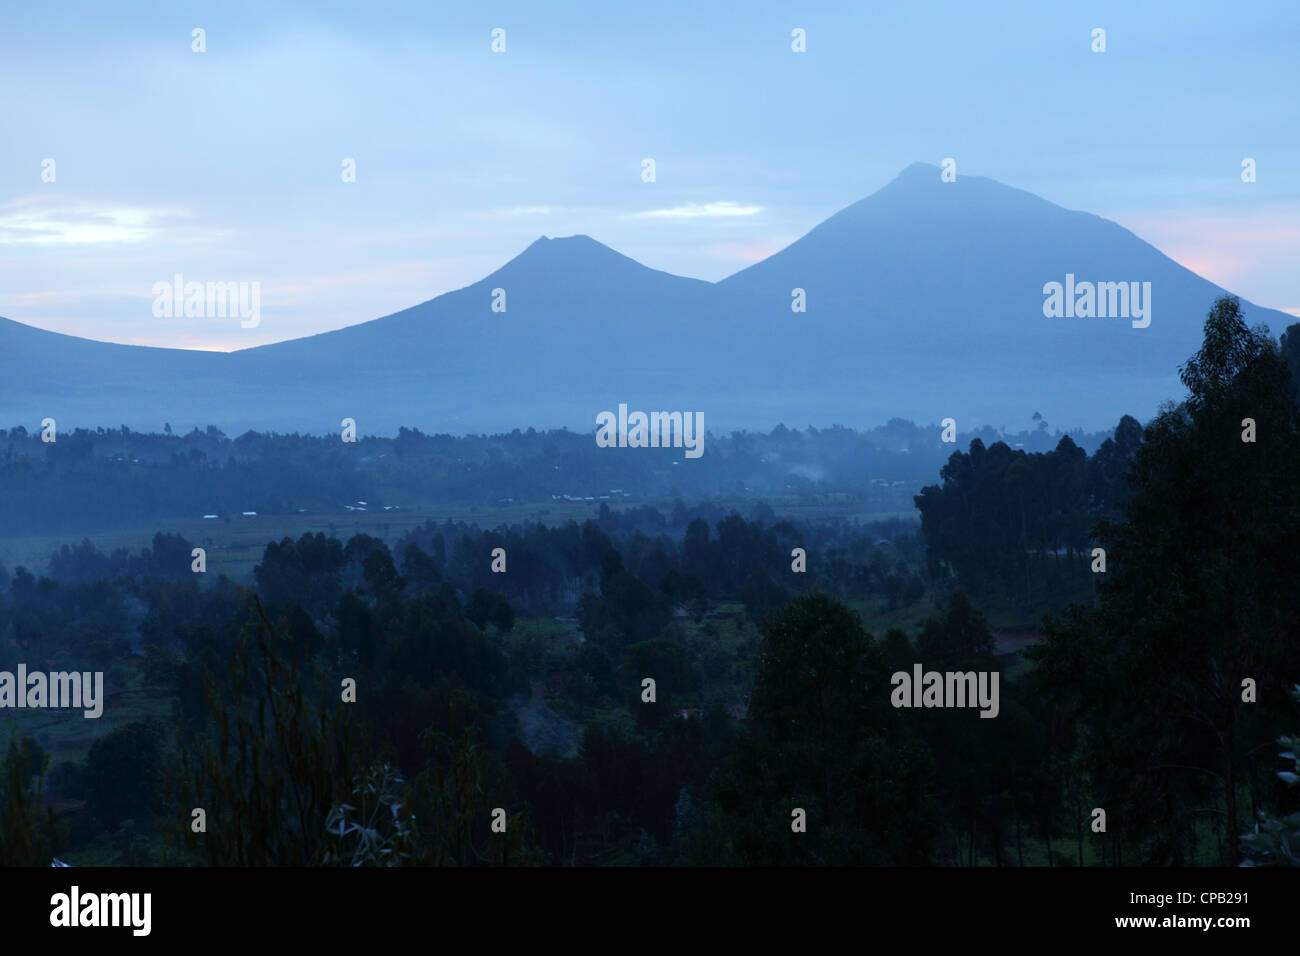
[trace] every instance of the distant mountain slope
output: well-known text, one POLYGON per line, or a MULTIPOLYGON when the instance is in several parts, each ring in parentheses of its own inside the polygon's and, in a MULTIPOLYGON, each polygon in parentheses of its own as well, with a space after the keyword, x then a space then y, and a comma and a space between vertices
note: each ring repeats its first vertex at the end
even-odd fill
MULTIPOLYGON (((1100 425, 1126 411, 1147 417, 1161 400, 1181 397, 1176 368, 1199 347, 1204 317, 1220 288, 1184 268, 1118 224, 1090 214, 1066 210, 1029 193, 981 177, 961 176, 944 184, 937 165, 912 164, 883 189, 835 214, 784 250, 718 283, 725 299, 756 322, 802 326, 801 361, 818 355, 837 378, 858 372, 868 387, 874 382, 911 392, 913 382, 927 382, 935 398, 927 410, 937 418, 947 407, 955 417, 1009 424, 1031 406, 1051 419, 1100 425), (1151 282, 1151 326, 1137 330, 1124 318, 1044 318, 1044 283, 1066 281, 1067 272, 1080 282, 1151 282), (797 317, 788 310, 792 287, 807 291, 807 313, 797 317)), ((1242 302, 1252 322, 1266 322, 1277 335, 1295 318, 1242 302)))
POLYGON ((700 334, 699 323, 708 319, 716 293, 711 284, 649 269, 583 235, 560 239, 541 238, 501 268, 479 282, 390 316, 336 331, 232 354, 232 369, 240 382, 276 379, 309 393, 321 382, 331 383, 323 401, 335 426, 342 416, 386 419, 395 423, 449 431, 504 430, 534 426, 588 427, 598 412, 621 401, 686 403, 693 409, 709 399, 709 388, 693 386, 689 377, 708 363, 683 362, 683 353, 700 334), (503 289, 505 312, 493 312, 494 289, 503 289))
POLYGON ((54 417, 59 427, 147 425, 158 431, 166 418, 163 412, 173 401, 182 406, 205 390, 227 387, 225 356, 208 352, 112 344, 51 332, 0 318, 0 428, 21 424, 33 430, 44 417, 54 417), (171 392, 179 386, 184 387, 181 395, 171 392))
MULTIPOLYGON (((897 415, 931 423, 951 414, 961 424, 1019 425, 1039 410, 1056 426, 1106 427, 1128 412, 1146 419, 1161 401, 1181 396, 1176 369, 1199 345, 1202 319, 1220 290, 1115 223, 1061 207, 993 180, 964 176, 944 184, 936 166, 915 163, 880 191, 842 210, 772 257, 713 284, 649 269, 586 236, 539 240, 480 282, 395 314, 332 332, 228 354, 144 348, 92 342, 0 320, 0 424, 35 424, 50 414, 64 427, 126 424, 140 428, 215 424, 226 430, 330 431, 352 416, 362 433, 392 434, 402 425, 456 433, 565 425, 590 430, 598 413, 626 401, 632 409, 701 410, 710 429, 816 424, 874 425, 897 415), (1127 318, 1044 318, 1044 282, 1064 282, 1068 272, 1081 282, 1151 282, 1152 318, 1149 328, 1134 329, 1127 318), (792 289, 804 289, 807 312, 791 311, 792 289), (495 289, 505 290, 505 312, 492 311, 495 289)), ((1243 302, 1251 321, 1268 323, 1276 335, 1294 318, 1243 302)))

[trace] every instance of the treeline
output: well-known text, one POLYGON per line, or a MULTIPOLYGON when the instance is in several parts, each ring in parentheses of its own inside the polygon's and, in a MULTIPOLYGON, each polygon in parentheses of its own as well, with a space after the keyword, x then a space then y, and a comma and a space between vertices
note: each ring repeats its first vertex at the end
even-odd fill
MULTIPOLYGON (((1144 440, 1144 428, 1135 418, 1125 415, 1108 438, 1093 446, 1092 455, 1069 435, 1059 436, 1054 448, 1014 448, 1006 441, 989 442, 983 435, 971 438, 968 452, 954 452, 940 471, 941 484, 925 486, 913 499, 921 516, 930 576, 953 579, 985 599, 1012 597, 1021 601, 1080 591, 1079 583, 1089 578, 1100 525, 1123 515, 1136 479, 1127 472, 1144 440)), ((1171 418, 1227 399, 1227 383, 1243 377, 1248 370, 1247 356, 1271 355, 1269 401, 1279 402, 1282 410, 1300 406, 1300 324, 1290 326, 1275 343, 1265 328, 1247 330, 1231 296, 1217 302, 1206 323, 1205 347, 1181 371, 1191 392, 1189 399, 1151 424, 1162 437, 1171 418), (1192 385, 1209 391, 1202 396, 1192 385)), ((1230 484, 1216 474, 1205 476, 1225 488, 1230 484)))
POLYGON ((1129 493, 1124 473, 1142 441, 1142 425, 1126 415, 1091 458, 1066 435, 1052 451, 1027 453, 998 442, 988 447, 978 438, 971 441, 968 453, 955 452, 939 473, 943 484, 927 486, 914 499, 920 513, 932 576, 954 575, 966 587, 983 596, 1002 594, 1027 599, 1036 594, 1060 594, 1089 574, 1093 526, 1102 519, 1117 516, 1129 493))
POLYGON ((1278 770, 1276 738, 1298 725, 1291 689, 1300 675, 1300 598, 1294 584, 1300 574, 1300 499, 1300 407, 1297 403, 1297 326, 1277 344, 1265 328, 1247 329, 1236 300, 1225 296, 1207 316, 1203 348, 1179 370, 1188 398, 1168 406, 1142 431, 1127 417, 1091 458, 1065 439, 1050 453, 1024 455, 999 445, 955 454, 942 472, 943 485, 927 487, 917 499, 932 573, 967 586, 987 599, 1062 591, 1079 578, 1096 583, 1095 595, 1045 619, 1046 642, 1027 651, 1034 697, 1047 704, 1053 744, 1044 761, 1076 795, 1079 827, 1089 804, 1107 813, 1113 861, 1141 845, 1140 862, 1181 865, 1212 855, 1231 864, 1243 859, 1243 841, 1273 861, 1292 859, 1287 841, 1300 835, 1297 798, 1287 770, 1278 770))
POLYGON ((127 691, 135 668, 146 686, 167 688, 173 700, 170 729, 140 721, 112 731, 83 762, 48 765, 38 746, 24 767, 46 771, 45 798, 86 804, 67 816, 47 845, 76 848, 110 832, 127 860, 159 862, 170 853, 215 862, 325 862, 338 840, 283 841, 282 827, 306 835, 352 798, 339 781, 366 780, 424 820, 462 812, 467 825, 452 848, 443 829, 391 834, 407 860, 429 862, 492 857, 485 807, 503 806, 531 821, 534 835, 513 852, 559 862, 666 861, 686 852, 686 838, 705 823, 708 778, 729 751, 748 695, 758 631, 753 623, 795 591, 797 573, 852 596, 889 602, 898 546, 881 535, 902 530, 901 523, 864 530, 839 523, 802 529, 729 514, 713 527, 697 516, 680 538, 641 532, 648 515, 605 513, 598 522, 485 531, 461 524, 430 525, 411 534, 398 561, 383 542, 360 534, 345 542, 317 534, 270 543, 255 571, 256 599, 223 578, 201 589, 190 569, 189 542, 161 533, 142 553, 102 555, 88 542, 55 553, 51 578, 36 578, 20 567, 0 581, 0 670, 33 659, 107 671, 107 694, 127 691), (514 704, 539 682, 549 688, 558 708, 585 718, 575 759, 535 753, 522 743, 514 704), (217 837, 160 849, 155 839, 177 792, 242 834, 234 844, 217 837), (246 802, 248 792, 311 788, 318 803, 293 810, 246 802), (533 615, 575 606, 583 638, 577 642, 533 615), (272 727, 248 722, 258 703, 276 699, 285 708, 272 727), (720 626, 710 615, 721 603, 746 600, 745 616, 720 626), (302 761, 277 764, 282 733, 305 752, 302 761), (647 672, 658 680, 656 707, 645 708, 637 694, 647 672), (805 547, 808 572, 792 571, 790 550, 805 547), (491 551, 506 548, 507 572, 491 573, 491 551), (342 708, 338 688, 354 680, 356 703, 342 708), (749 594, 756 579, 766 581, 762 602, 749 594), (265 778, 240 776, 252 762, 265 778), (307 732, 328 726, 328 740, 307 732))
MULTIPOLYGON (((910 496, 942 462, 949 447, 940 441, 940 430, 897 419, 873 430, 775 428, 768 434, 743 432, 706 438, 704 456, 687 460, 680 449, 601 449, 591 435, 564 430, 455 437, 402 429, 396 438, 365 437, 346 443, 340 437, 246 433, 231 439, 214 427, 182 435, 137 433, 124 428, 60 432, 52 443, 22 426, 0 431, 0 534, 85 532, 129 528, 161 519, 216 514, 227 518, 251 510, 261 515, 344 514, 347 506, 363 500, 372 512, 387 506, 410 509, 433 503, 488 507, 525 502, 547 507, 557 500, 611 501, 722 498, 753 500, 836 494, 852 496, 868 512, 909 510, 910 496)), ((1039 448, 1054 440, 1040 420, 1038 430, 1007 437, 988 429, 979 433, 988 441, 1003 439, 1039 448)), ((1075 439, 1091 448, 1107 436, 1074 433, 1075 439)))
MULTIPOLYGON (((649 506, 616 511, 603 504, 596 519, 559 525, 528 523, 485 529, 466 522, 427 522, 399 537, 391 548, 380 539, 359 533, 346 542, 317 532, 269 543, 253 573, 258 594, 275 606, 293 601, 323 616, 345 588, 361 584, 366 560, 391 565, 409 591, 432 591, 446 581, 464 596, 481 589, 499 593, 531 616, 572 614, 584 593, 597 589, 609 552, 616 552, 629 571, 653 587, 663 608, 683 607, 699 616, 725 600, 745 604, 756 619, 784 601, 795 581, 847 599, 878 595, 886 611, 919 599, 926 586, 919 572, 922 546, 913 523, 899 519, 866 523, 842 519, 777 521, 770 507, 760 502, 747 518, 707 502, 688 507, 679 501, 670 517, 649 506), (504 574, 492 570, 497 549, 502 550, 504 574), (796 573, 795 548, 803 551, 796 573), (672 524, 685 530, 669 533, 672 524)), ((47 580, 39 585, 53 593, 60 584, 126 580, 194 581, 192 544, 181 535, 157 533, 150 546, 135 554, 123 548, 104 555, 89 539, 51 553, 47 580)), ((23 581, 33 580, 29 571, 19 568, 23 581)), ((0 564, 0 586, 9 578, 0 564)))
MULTIPOLYGON (((703 608, 734 598, 765 565, 764 547, 785 551, 784 533, 736 517, 713 529, 694 523, 657 585, 630 570, 639 564, 590 523, 560 537, 598 560, 597 579, 579 601, 583 641, 560 638, 482 587, 467 596, 445 576, 455 568, 412 543, 400 567, 382 543, 361 535, 345 543, 315 534, 270 545, 258 570, 258 598, 222 580, 209 588, 139 574, 92 582, 56 582, 16 572, 0 610, 0 626, 17 635, 13 656, 110 666, 109 693, 125 688, 126 656, 135 649, 145 684, 171 690, 171 723, 130 722, 97 741, 84 762, 48 765, 41 749, 25 741, 22 793, 46 770, 45 797, 83 803, 34 846, 64 854, 109 838, 123 861, 240 864, 507 862, 682 864, 974 862, 988 850, 1009 862, 1044 828, 1064 826, 1054 790, 986 790, 989 780, 1020 780, 1015 768, 1034 765, 1046 743, 1039 719, 1019 713, 1014 685, 1003 684, 1000 731, 971 713, 904 713, 888 705, 888 674, 923 659, 929 666, 994 667, 989 629, 960 592, 912 638, 898 630, 873 640, 846 606, 823 592, 801 590, 755 624, 750 619, 675 618, 673 598, 694 590, 703 608), (528 747, 519 724, 518 702, 541 683, 555 707, 582 720, 577 753, 569 757, 528 747), (791 839, 787 825, 793 805, 815 822, 805 839, 791 839), (509 840, 495 840, 490 819, 499 806, 510 819, 509 840), (195 805, 205 809, 208 833, 197 836, 187 827, 195 805), (374 832, 363 847, 348 827, 364 820, 374 832), (643 696, 647 674, 657 683, 652 703, 643 696), (1010 760, 1005 777, 986 774, 1010 760)), ((161 536, 142 567, 179 547, 161 536)), ((860 598, 869 594, 852 574, 847 586, 860 598)), ((481 532, 470 547, 480 552, 492 540, 481 532)))
POLYGON ((1109 814, 1113 831, 1128 839, 1146 837, 1151 862, 1179 865, 1194 859, 1209 841, 1229 864, 1242 859, 1241 834, 1266 824, 1268 813, 1295 814, 1300 803, 1278 758, 1278 735, 1292 733, 1300 722, 1290 691, 1300 677, 1300 507, 1300 407, 1285 356, 1264 328, 1247 329, 1236 298, 1219 299, 1206 321, 1203 348, 1179 370, 1189 396, 1149 423, 1127 471, 1128 495, 1119 517, 1100 522, 1096 536, 1109 561, 1094 603, 1075 606, 1048 622, 1048 642, 1032 651, 1039 694, 1053 706, 1053 725, 1072 728, 1075 740, 1069 759, 1109 814))

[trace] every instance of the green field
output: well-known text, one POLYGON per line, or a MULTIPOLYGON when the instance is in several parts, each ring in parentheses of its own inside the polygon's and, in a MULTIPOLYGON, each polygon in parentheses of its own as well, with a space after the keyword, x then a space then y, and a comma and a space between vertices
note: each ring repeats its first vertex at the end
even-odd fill
MULTIPOLYGON (((75 545, 87 538, 105 555, 123 547, 135 554, 149 546, 155 533, 178 534, 207 552, 207 568, 214 581, 223 574, 238 582, 248 582, 268 542, 288 537, 295 539, 306 533, 325 533, 345 540, 358 533, 382 539, 390 546, 408 532, 430 520, 440 523, 448 520, 475 523, 484 528, 538 522, 553 525, 596 518, 601 502, 554 502, 486 506, 458 505, 425 505, 402 511, 275 515, 206 519, 201 517, 161 519, 132 529, 96 532, 10 536, 0 536, 0 563, 11 570, 21 565, 36 575, 47 572, 49 557, 63 545, 75 545)), ((772 503, 780 518, 823 520, 835 518, 867 522, 914 517, 916 512, 855 513, 852 505, 818 501, 802 504, 772 503)), ((645 503, 670 512, 673 500, 645 503)), ((754 503, 736 502, 736 509, 746 514, 754 503)))
POLYGON ((569 520, 583 521, 597 514, 590 503, 557 502, 546 505, 499 506, 490 509, 473 506, 426 507, 412 510, 318 515, 272 515, 244 518, 206 520, 200 517, 163 519, 138 528, 106 532, 0 537, 0 563, 11 569, 22 565, 37 574, 46 571, 50 555, 61 547, 89 539, 101 552, 109 553, 122 547, 136 554, 149 546, 156 532, 176 534, 207 550, 208 574, 228 576, 240 581, 249 579, 268 542, 320 531, 345 540, 356 534, 367 534, 390 543, 429 520, 474 522, 486 527, 527 522, 562 523, 569 520))

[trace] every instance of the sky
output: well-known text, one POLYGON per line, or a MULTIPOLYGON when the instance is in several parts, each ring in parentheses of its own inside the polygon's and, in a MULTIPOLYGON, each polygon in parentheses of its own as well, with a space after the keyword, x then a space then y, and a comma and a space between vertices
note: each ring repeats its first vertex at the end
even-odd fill
POLYGON ((1300 313, 1300 3, 889 4, 745 3, 223 3, 7 4, 0 18, 0 315, 61 333, 114 342, 227 350, 314 334, 386 315, 482 279, 539 237, 584 233, 653 268, 713 282, 774 253, 835 212, 882 187, 910 163, 956 159, 958 174, 982 175, 1118 222, 1190 269, 1260 305, 1300 313), (153 287, 179 274, 187 281, 259 283, 261 321, 245 329, 237 318, 156 317, 153 287), (1255 159, 1256 182, 1242 183, 1242 160, 1255 159), (804 30, 806 53, 791 50, 795 29, 804 30), (505 52, 492 52, 495 29, 504 30, 505 52), (1093 52, 1096 28, 1105 29, 1105 52, 1093 52), (642 180, 646 158, 655 160, 655 182, 642 180), (344 182, 344 161, 355 161, 355 182, 344 182), (205 52, 195 52, 194 29, 203 29, 205 52))

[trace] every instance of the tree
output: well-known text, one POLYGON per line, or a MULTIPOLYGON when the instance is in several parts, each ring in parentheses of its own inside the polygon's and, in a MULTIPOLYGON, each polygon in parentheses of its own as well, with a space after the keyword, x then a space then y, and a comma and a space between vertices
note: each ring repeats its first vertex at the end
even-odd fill
POLYGON ((972 606, 964 591, 957 589, 942 616, 929 616, 917 641, 917 648, 923 663, 929 668, 939 670, 993 670, 997 662, 993 655, 994 641, 983 615, 972 606))
POLYGON ((162 783, 163 751, 165 736, 162 726, 155 721, 138 720, 117 728, 91 745, 85 764, 85 783, 89 809, 106 824, 114 827, 127 818, 147 817, 158 810, 162 783))
MULTIPOLYGON (((943 708, 915 713, 914 719, 945 771, 937 781, 937 792, 943 805, 949 809, 949 823, 955 835, 966 834, 969 863, 973 866, 978 834, 986 830, 998 837, 1001 814, 989 812, 990 780, 1004 779, 993 771, 1016 737, 1006 733, 1009 717, 1003 713, 996 720, 972 719, 969 710, 943 708), (996 735, 989 732, 996 725, 996 735)), ((928 617, 917 639, 917 657, 926 670, 964 672, 997 672, 993 637, 982 615, 971 604, 964 591, 956 590, 942 614, 928 617)), ((1005 697, 1007 688, 1004 683, 999 696, 1005 697)), ((909 673, 910 665, 899 669, 909 673)), ((958 858, 960 862, 960 839, 958 843, 958 858)))
POLYGON ((665 599, 654 591, 639 578, 624 568, 621 556, 612 549, 607 549, 602 556, 601 594, 587 593, 579 602, 576 611, 586 637, 603 645, 613 656, 617 656, 629 644, 642 642, 658 636, 670 619, 670 609, 665 599))
POLYGON ((428 758, 424 767, 414 780, 409 796, 413 821, 424 821, 411 835, 415 844, 410 854, 415 865, 454 866, 498 865, 535 865, 541 863, 541 854, 532 843, 532 829, 527 812, 515 810, 495 795, 490 769, 475 727, 469 726, 456 733, 427 729, 422 736, 428 758), (498 809, 504 810, 505 833, 491 829, 498 809))
POLYGON ((675 696, 692 689, 692 678, 686 649, 676 641, 666 638, 657 638, 652 640, 630 645, 624 650, 624 669, 634 694, 639 694, 640 682, 643 677, 653 677, 656 681, 658 700, 667 705, 675 696))
POLYGON ((1046 690, 1069 702, 1073 716, 1085 729, 1081 766, 1098 780, 1109 773, 1114 804, 1128 820, 1143 821, 1147 862, 1190 862, 1194 857, 1195 819, 1207 813, 1226 839, 1225 862, 1240 861, 1240 788, 1255 785, 1255 754, 1272 738, 1287 694, 1282 675, 1300 671, 1300 595, 1293 584, 1300 576, 1300 507, 1295 496, 1295 477, 1300 471, 1300 411, 1291 395, 1289 374, 1266 329, 1247 329, 1236 298, 1217 299, 1206 320, 1203 346, 1181 369, 1188 396, 1180 406, 1168 406, 1147 427, 1129 472, 1130 498, 1120 519, 1100 523, 1096 536, 1107 552, 1108 569, 1094 609, 1077 609, 1049 623, 1046 642, 1029 654, 1040 662, 1046 690), (1243 441, 1243 421, 1255 422, 1256 441, 1243 441), (1243 700, 1246 680, 1256 683, 1254 702, 1243 700))
POLYGON ((1281 336, 1279 351, 1290 373, 1293 387, 1293 394, 1298 402, 1300 402, 1300 323, 1291 325, 1281 336))
POLYGON ((207 690, 215 728, 213 734, 196 737, 192 748, 183 752, 180 776, 172 781, 174 819, 171 842, 186 854, 197 854, 216 866, 319 866, 341 851, 330 830, 334 808, 348 801, 354 782, 363 779, 371 762, 363 758, 360 731, 335 686, 323 685, 320 676, 292 662, 288 636, 273 626, 258 602, 250 634, 242 638, 223 678, 211 676, 207 690), (208 822, 205 833, 191 832, 189 808, 204 808, 208 822), (321 702, 314 706, 309 695, 311 687, 321 687, 321 702))
POLYGON ((490 622, 503 632, 509 632, 513 627, 515 619, 515 612, 505 597, 481 587, 476 589, 465 606, 464 615, 482 631, 490 622))
POLYGON ((881 650, 863 630, 855 612, 821 592, 797 596, 765 620, 746 728, 737 755, 714 780, 713 825, 728 835, 734 862, 770 864, 793 863, 879 865, 928 863, 940 824, 932 793, 934 769, 927 749, 889 703, 890 683, 881 650), (796 833, 790 828, 794 807, 807 812, 807 833, 796 833))
POLYGON ((402 588, 404 582, 398 574, 390 553, 387 549, 381 545, 368 552, 362 562, 364 579, 370 585, 377 597, 382 598, 402 588))
POLYGON ((45 760, 44 754, 35 739, 25 735, 20 739, 11 733, 7 750, 0 764, 0 866, 48 866, 54 841, 55 822, 52 810, 47 806, 43 807, 43 775, 45 760))

